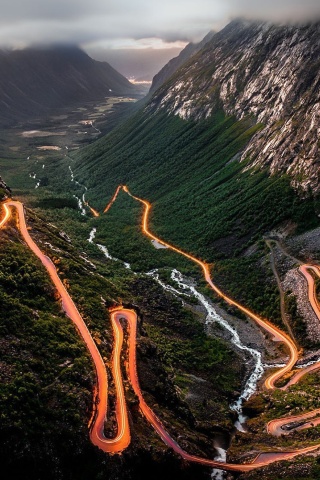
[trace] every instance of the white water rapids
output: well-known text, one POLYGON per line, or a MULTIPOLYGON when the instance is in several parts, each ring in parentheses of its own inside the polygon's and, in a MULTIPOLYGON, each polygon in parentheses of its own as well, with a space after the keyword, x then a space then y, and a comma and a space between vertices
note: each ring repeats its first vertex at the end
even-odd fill
POLYGON ((74 173, 70 165, 69 164, 69 169, 71 177, 71 182, 73 182, 78 186, 84 189, 85 191, 82 195, 82 199, 75 195, 72 196, 77 199, 78 205, 78 207, 80 211, 82 216, 84 216, 86 215, 86 211, 85 207, 86 203, 85 194, 87 192, 87 188, 86 186, 81 184, 76 180, 75 181, 74 173))
POLYGON ((153 270, 147 274, 151 276, 166 290, 176 295, 186 294, 186 291, 190 292, 206 310, 207 314, 205 325, 208 326, 216 322, 231 334, 231 341, 237 348, 250 354, 254 360, 255 364, 253 370, 246 382, 243 390, 239 398, 229 407, 238 414, 238 419, 235 424, 235 427, 240 431, 244 431, 243 425, 245 421, 245 418, 242 412, 242 406, 244 401, 249 399, 252 394, 256 391, 258 381, 263 374, 264 370, 260 352, 243 344, 238 333, 222 316, 218 314, 214 307, 210 303, 193 285, 189 285, 184 279, 182 274, 178 270, 174 269, 171 274, 171 279, 176 282, 179 288, 183 290, 183 293, 169 285, 167 285, 160 280, 157 270, 153 270))
POLYGON ((89 236, 90 237, 86 240, 90 243, 93 243, 93 241, 95 237, 96 232, 96 228, 93 228, 90 233, 89 236))
MULTIPOLYGON (((35 189, 39 188, 41 182, 40 178, 39 180, 37 180, 35 187, 35 189)), ((36 179, 36 174, 34 173, 30 173, 29 176, 30 178, 35 179, 36 179)))
POLYGON ((78 204, 78 207, 80 211, 82 216, 85 216, 86 215, 86 211, 84 207, 81 199, 75 195, 72 196, 77 200, 78 204))
MULTIPOLYGON (((231 410, 237 412, 238 418, 234 426, 240 431, 244 431, 244 426, 245 418, 242 412, 242 405, 244 401, 249 399, 252 394, 256 391, 258 381, 264 373, 264 366, 262 363, 261 352, 245 345, 242 342, 237 331, 220 315, 210 303, 193 285, 189 285, 184 279, 182 274, 176 269, 172 270, 171 279, 176 282, 180 290, 173 287, 162 282, 156 269, 146 273, 155 280, 167 291, 176 296, 195 297, 205 309, 207 313, 205 325, 208 326, 216 322, 231 334, 231 341, 237 348, 250 354, 255 362, 254 368, 246 382, 243 390, 238 399, 230 406, 231 410)), ((96 243, 96 245, 103 254, 109 259, 115 261, 121 261, 110 254, 106 246, 96 243)), ((89 234, 88 241, 93 245, 97 229, 93 228, 89 234)), ((131 268, 129 263, 123 262, 124 266, 129 269, 131 268)))
MULTIPOLYGON (((95 244, 98 248, 105 256, 107 258, 111 260, 119 262, 120 260, 119 259, 112 256, 110 254, 106 246, 96 243, 95 244)), ((94 227, 91 231, 87 240, 87 241, 92 244, 95 242, 93 242, 95 238, 96 232, 97 231, 94 227)), ((125 262, 123 262, 123 264, 127 269, 131 269, 131 265, 129 263, 125 262)))
POLYGON ((71 182, 75 181, 74 180, 74 174, 71 168, 71 166, 69 166, 69 169, 71 177, 71 182))
MULTIPOLYGON (((243 414, 242 407, 244 401, 249 399, 252 394, 256 391, 258 381, 264 373, 264 367, 262 360, 261 353, 257 350, 243 344, 237 331, 220 315, 206 298, 192 285, 188 283, 181 273, 175 269, 171 271, 171 279, 177 284, 178 288, 172 286, 165 283, 161 280, 157 268, 145 274, 151 277, 159 283, 163 289, 180 298, 182 294, 185 297, 194 297, 205 308, 206 314, 206 318, 205 325, 208 326, 216 322, 224 328, 231 336, 230 341, 239 349, 249 354, 254 359, 254 366, 245 384, 242 392, 239 397, 229 408, 236 412, 238 416, 235 426, 238 430, 244 432, 244 426, 246 418, 243 414)), ((109 259, 115 261, 121 260, 111 256, 106 246, 94 242, 97 230, 94 228, 89 232, 88 242, 96 245, 103 254, 109 259)), ((214 459, 225 463, 227 451, 216 445, 216 455, 214 459)), ((211 480, 223 480, 225 472, 219 469, 212 469, 211 476, 211 480)), ((129 263, 123 262, 126 268, 131 268, 129 263)))
MULTIPOLYGON (((215 448, 217 452, 217 454, 214 458, 214 460, 222 462, 226 462, 227 456, 227 451, 224 449, 220 447, 216 446, 215 448)), ((211 473, 211 479, 214 480, 223 480, 224 478, 224 471, 220 469, 213 469, 211 473)))

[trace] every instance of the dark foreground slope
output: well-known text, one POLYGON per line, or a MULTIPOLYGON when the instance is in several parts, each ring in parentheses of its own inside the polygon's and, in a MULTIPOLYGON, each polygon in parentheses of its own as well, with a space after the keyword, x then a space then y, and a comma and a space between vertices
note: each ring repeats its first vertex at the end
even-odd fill
POLYGON ((106 96, 123 95, 134 95, 138 90, 124 77, 111 67, 108 63, 95 61, 77 47, 53 47, 40 49, 34 48, 23 50, 0 52, 0 69, 1 73, 0 84, 0 123, 5 124, 15 121, 45 114, 49 109, 56 109, 79 102, 83 102, 101 99, 106 96))

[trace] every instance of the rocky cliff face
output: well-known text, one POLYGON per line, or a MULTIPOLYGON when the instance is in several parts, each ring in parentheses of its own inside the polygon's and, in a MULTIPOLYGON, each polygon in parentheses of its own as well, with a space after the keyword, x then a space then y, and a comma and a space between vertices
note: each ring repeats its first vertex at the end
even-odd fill
POLYGON ((154 110, 165 110, 184 119, 202 120, 210 116, 215 110, 222 108, 229 115, 234 115, 239 119, 250 115, 255 123, 261 123, 264 128, 254 136, 242 154, 241 159, 251 158, 250 166, 268 167, 272 173, 288 173, 292 178, 292 185, 305 191, 320 192, 319 172, 320 160, 319 143, 320 125, 320 23, 301 26, 278 26, 266 23, 237 20, 231 23, 209 41, 204 48, 179 70, 179 75, 172 78, 171 82, 158 90, 147 108, 154 110))

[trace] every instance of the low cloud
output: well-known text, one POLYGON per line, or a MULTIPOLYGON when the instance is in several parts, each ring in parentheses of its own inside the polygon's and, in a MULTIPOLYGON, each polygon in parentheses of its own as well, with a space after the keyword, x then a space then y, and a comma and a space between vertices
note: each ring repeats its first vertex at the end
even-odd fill
POLYGON ((238 16, 282 22, 291 21, 303 21, 320 18, 320 0, 314 0, 167 0, 1 0, 0 33, 0 47, 18 47, 36 44, 69 43, 78 44, 90 51, 118 51, 126 49, 130 56, 130 50, 159 50, 164 51, 171 47, 173 53, 190 41, 199 41, 209 30, 221 28, 233 18, 238 16))
POLYGON ((278 22, 303 22, 311 20, 318 20, 320 17, 320 4, 319 0, 269 0, 265 1, 249 0, 231 0, 230 3, 231 10, 235 16, 241 16, 278 22))
POLYGON ((1 0, 0 35, 0 44, 8 45, 38 43, 62 42, 81 43, 124 38, 130 38, 134 40, 151 37, 158 37, 166 41, 187 40, 200 36, 208 31, 215 24, 228 17, 228 10, 223 1, 217 0, 174 0, 160 0, 95 0, 1 0))
POLYGON ((112 47, 112 42, 121 39, 130 39, 134 42, 142 39, 156 37, 168 42, 198 40, 211 29, 222 27, 234 16, 244 16, 282 21, 291 20, 303 21, 310 18, 320 17, 320 4, 319 0, 252 0, 173 0, 119 0, 1 0, 0 35, 0 45, 17 45, 35 43, 65 42, 86 44, 91 42, 106 41, 112 47))

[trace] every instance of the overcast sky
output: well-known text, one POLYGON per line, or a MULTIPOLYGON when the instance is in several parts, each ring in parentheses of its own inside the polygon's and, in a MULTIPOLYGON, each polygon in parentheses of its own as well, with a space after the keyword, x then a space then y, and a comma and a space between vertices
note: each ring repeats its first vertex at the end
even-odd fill
POLYGON ((262 17, 278 21, 303 20, 320 16, 320 0, 135 0, 0 0, 0 44, 4 47, 21 47, 36 43, 40 44, 57 42, 78 43, 93 56, 110 62, 114 67, 127 76, 143 77, 152 76, 164 64, 181 50, 187 42, 200 40, 209 30, 222 28, 231 19, 236 16, 262 17))

